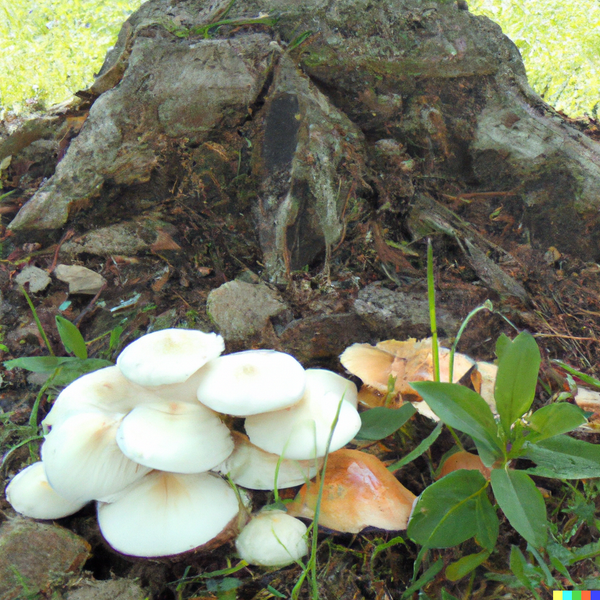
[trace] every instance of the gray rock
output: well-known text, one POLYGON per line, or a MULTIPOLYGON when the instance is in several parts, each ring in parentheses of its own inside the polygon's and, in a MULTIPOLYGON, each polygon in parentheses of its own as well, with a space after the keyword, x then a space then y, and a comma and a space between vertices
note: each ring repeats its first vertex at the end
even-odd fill
MULTIPOLYGON (((387 289, 379 283, 374 283, 367 286, 360 291, 354 305, 354 310, 368 325, 370 330, 381 339, 403 339, 407 337, 428 337, 430 333, 430 323, 429 308, 426 289, 408 292, 404 291, 387 289)), ((442 335, 450 335, 455 333, 461 325, 461 319, 438 305, 436 313, 438 329, 442 335)))
POLYGON ((67 593, 65 600, 143 600, 150 596, 137 582, 127 579, 114 579, 116 580, 98 581, 87 581, 80 587, 67 593))
POLYGON ((85 267, 74 265, 58 265, 55 270, 54 273, 59 280, 69 284, 69 294, 80 294, 95 295, 107 281, 101 275, 85 267))
POLYGON ((113 255, 131 256, 152 250, 176 250, 181 249, 170 236, 174 231, 172 226, 157 219, 145 217, 119 223, 91 231, 73 240, 66 242, 61 248, 61 254, 70 255, 76 255, 86 253, 102 256, 113 255))
POLYGON ((16 282, 23 286, 29 284, 28 290, 32 293, 36 293, 44 290, 51 283, 51 279, 47 272, 35 266, 26 266, 15 278, 16 282))
POLYGON ((47 589, 56 578, 65 574, 78 572, 90 555, 90 546, 86 541, 66 529, 53 524, 43 523, 19 518, 15 518, 4 523, 0 528, 0 600, 21 600, 32 597, 39 591, 47 589))
POLYGON ((285 329, 280 337, 282 349, 292 354, 302 363, 306 365, 316 360, 321 362, 331 360, 337 363, 337 357, 350 345, 357 342, 363 342, 371 338, 369 329, 358 315, 349 313, 340 313, 327 315, 316 315, 293 321, 285 329))
POLYGON ((224 284, 210 293, 207 302, 207 310, 211 318, 216 324, 225 340, 244 340, 262 331, 267 325, 270 319, 276 317, 289 321, 291 317, 288 307, 277 293, 264 284, 255 285, 236 280, 224 284))

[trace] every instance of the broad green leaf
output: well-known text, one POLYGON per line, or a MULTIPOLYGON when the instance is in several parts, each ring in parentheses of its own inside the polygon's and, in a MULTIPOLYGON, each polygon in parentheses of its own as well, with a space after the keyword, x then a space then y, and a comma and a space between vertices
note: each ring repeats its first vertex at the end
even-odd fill
POLYGON ((491 553, 496 545, 499 533, 499 520, 495 510, 489 500, 487 493, 483 493, 477 497, 475 511, 477 530, 475 537, 478 544, 491 553))
POLYGON ((498 469, 493 469, 491 475, 492 487, 496 500, 514 529, 535 548, 543 547, 547 539, 547 520, 545 504, 542 496, 529 476, 521 471, 498 469))
POLYGON ((600 445, 578 440, 566 435, 561 435, 538 442, 525 445, 524 457, 536 462, 537 468, 527 469, 528 473, 545 477, 564 479, 579 479, 600 477, 600 445))
POLYGON ((541 359, 539 349, 535 340, 529 333, 522 332, 515 338, 511 344, 502 350, 498 365, 495 387, 495 399, 502 426, 506 433, 510 433, 511 425, 525 413, 530 408, 534 398, 541 359))
POLYGON ((443 425, 440 421, 430 434, 423 440, 419 444, 415 449, 398 461, 387 467, 388 470, 392 472, 396 471, 417 458, 427 451, 432 444, 437 440, 442 430, 443 425))
POLYGON ((496 342, 495 349, 495 353, 498 359, 499 359, 505 350, 512 344, 512 340, 505 334, 501 333, 496 342))
POLYGON ((445 572, 446 578, 452 581, 456 581, 469 574, 489 557, 491 552, 487 550, 482 550, 481 552, 464 556, 457 561, 448 565, 445 572))
POLYGON ((360 414, 362 425, 355 439, 360 440, 381 440, 391 435, 400 428, 416 413, 416 409, 409 402, 397 409, 378 407, 365 411, 360 414))
POLYGON ((513 545, 511 548, 510 559, 510 566, 511 570, 519 582, 528 589, 532 589, 533 585, 526 573, 527 562, 522 552, 518 547, 513 545))
POLYGON ((459 470, 451 473, 427 488, 420 496, 413 510, 412 516, 409 522, 407 533, 412 540, 421 545, 430 548, 445 548, 455 546, 474 536, 478 533, 478 528, 476 515, 478 497, 486 492, 487 483, 482 475, 477 471, 459 470))
POLYGON ((113 366, 112 362, 102 359, 86 359, 84 360, 73 358, 71 362, 63 365, 62 369, 54 379, 53 384, 57 386, 67 386, 75 380, 83 375, 109 366, 113 366))
MULTIPOLYGON (((503 455, 497 433, 497 426, 493 415, 485 400, 475 392, 458 384, 432 382, 416 382, 410 384, 423 398, 434 412, 444 423, 469 435, 476 441, 479 451, 481 446, 488 454, 498 458, 503 455)), ((480 451, 484 465, 489 466, 480 451)))
POLYGON ((2 364, 8 369, 11 369, 17 367, 30 371, 40 373, 53 373, 57 368, 71 360, 79 360, 68 357, 62 357, 48 356, 46 357, 24 357, 12 360, 6 361, 2 364))
POLYGON ((88 355, 85 341, 77 327, 72 323, 60 315, 56 315, 55 319, 59 335, 64 346, 67 351, 73 353, 78 359, 87 359, 88 355))
POLYGON ((528 442, 536 442, 561 434, 566 433, 575 429, 581 425, 587 422, 584 411, 574 404, 563 402, 545 406, 536 411, 527 419, 529 423, 529 428, 532 430, 526 438, 528 442))

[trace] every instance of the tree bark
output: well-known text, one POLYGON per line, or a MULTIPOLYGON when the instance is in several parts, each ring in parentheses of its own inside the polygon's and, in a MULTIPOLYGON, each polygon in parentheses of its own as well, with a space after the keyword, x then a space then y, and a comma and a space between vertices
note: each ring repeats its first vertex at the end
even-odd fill
MULTIPOLYGON (((284 283, 291 272, 324 257, 325 265, 350 226, 376 219, 400 235, 417 237, 435 229, 456 237, 473 265, 479 264, 466 242, 485 253, 490 247, 471 230, 449 224, 456 217, 464 223, 492 214, 502 227, 512 227, 524 241, 544 250, 551 246, 589 261, 600 261, 600 147, 571 126, 530 89, 518 50, 492 21, 459 9, 455 2, 424 0, 256 0, 228 2, 150 0, 127 20, 94 85, 81 95, 90 106, 88 118, 49 180, 23 206, 10 225, 13 231, 61 229, 68 223, 82 231, 137 218, 176 196, 198 211, 208 207, 261 256, 269 280, 284 283)), ((11 138, 0 145, 0 160, 18 146, 11 138)))

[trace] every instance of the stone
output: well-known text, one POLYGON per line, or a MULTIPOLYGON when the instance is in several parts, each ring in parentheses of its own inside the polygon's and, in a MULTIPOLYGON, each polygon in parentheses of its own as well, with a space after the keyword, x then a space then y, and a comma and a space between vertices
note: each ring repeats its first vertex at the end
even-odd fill
MULTIPOLYGON (((391 290, 383 286, 380 281, 367 286, 360 291, 354 303, 354 310, 368 326, 372 333, 380 339, 404 339, 410 337, 424 338, 430 336, 430 320, 428 299, 426 290, 409 291, 391 290)), ((441 335, 454 335, 461 325, 461 319, 439 305, 436 310, 437 324, 441 335)))
POLYGON ((106 280, 99 274, 85 267, 74 265, 66 265, 62 264, 57 266, 54 272, 55 276, 60 280, 69 284, 69 294, 81 294, 94 295, 98 293, 106 283, 106 280))
POLYGON ((207 302, 207 310, 211 318, 218 327, 221 334, 227 341, 235 341, 247 339, 260 332, 264 329, 272 318, 279 317, 289 321, 289 309, 278 293, 272 290, 265 284, 255 285, 236 280, 224 284, 210 293, 207 302))
POLYGON ((66 242, 61 248, 61 254, 68 255, 75 255, 86 253, 102 256, 115 255, 132 256, 143 252, 173 250, 181 250, 171 237, 175 232, 172 226, 158 219, 146 217, 134 219, 90 231, 75 239, 66 242))
POLYGON ((81 568, 90 555, 90 545, 83 539, 64 528, 56 525, 18 518, 4 522, 0 528, 0 600, 21 600, 26 597, 33 597, 35 593, 45 590, 50 587, 53 581, 66 574, 79 572, 81 568))
POLYGON ((51 282, 51 279, 47 272, 35 266, 27 266, 15 277, 15 281, 22 286, 28 285, 28 291, 31 293, 37 293, 46 289, 51 282))
POLYGON ((82 586, 68 592, 64 600, 143 600, 151 596, 136 581, 125 579, 115 579, 103 581, 85 581, 82 586))
POLYGON ((337 357, 344 351, 346 347, 356 342, 363 342, 371 337, 369 329, 358 315, 350 313, 341 313, 337 314, 311 316, 291 322, 280 335, 280 342, 283 350, 292 354, 304 365, 316 360, 323 361, 332 360, 337 364, 337 357))

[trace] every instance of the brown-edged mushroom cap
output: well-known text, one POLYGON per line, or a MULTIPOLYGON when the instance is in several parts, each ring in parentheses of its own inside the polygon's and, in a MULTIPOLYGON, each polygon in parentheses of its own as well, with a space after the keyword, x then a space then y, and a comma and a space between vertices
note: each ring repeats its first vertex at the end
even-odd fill
MULTIPOLYGON (((354 450, 343 449, 329 455, 325 477, 318 524, 342 532, 356 533, 369 526, 390 530, 399 530, 406 529, 414 501, 417 497, 408 490, 388 471, 383 463, 373 455, 354 450)), ((319 477, 316 481, 303 486, 295 499, 287 508, 289 515, 301 517, 314 518, 320 485, 319 477)))
POLYGON ((296 404, 303 395, 305 386, 305 371, 298 361, 291 355, 273 350, 251 350, 222 356, 210 362, 200 371, 197 395, 199 401, 215 411, 229 415, 246 416, 282 409, 296 404))
POLYGON ((98 521, 103 536, 114 549, 125 555, 140 557, 153 557, 170 556, 193 550, 208 543, 222 533, 228 526, 236 527, 239 508, 237 496, 228 484, 219 477, 208 473, 192 474, 179 474, 154 471, 130 487, 113 504, 98 503, 98 521))
POLYGON ((209 361, 219 356, 224 351, 224 343, 222 337, 214 333, 206 333, 194 330, 176 329, 165 329, 142 336, 125 348, 118 357, 117 364, 124 376, 135 383, 144 386, 158 386, 177 383, 182 383, 209 361))

